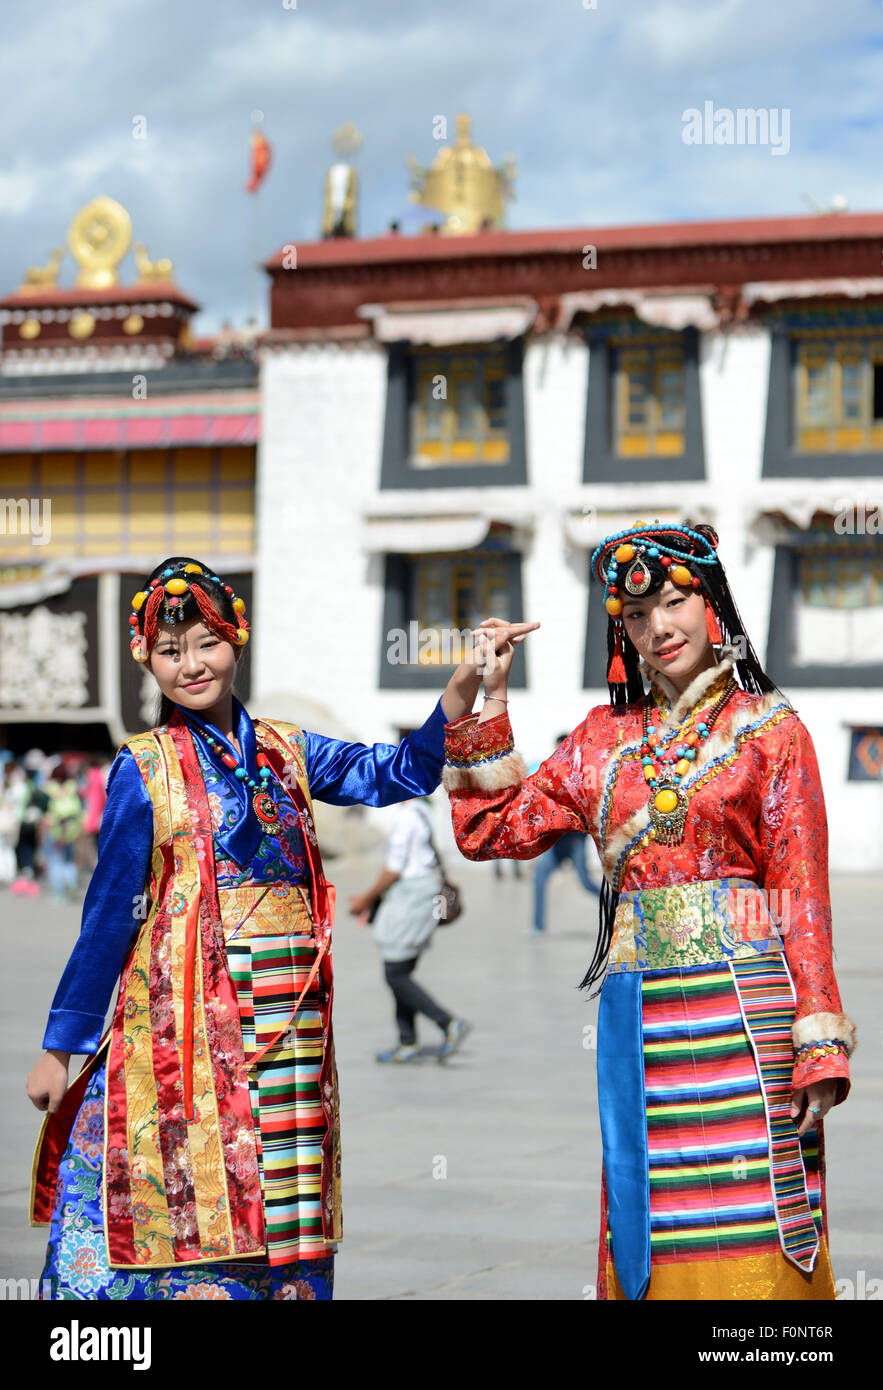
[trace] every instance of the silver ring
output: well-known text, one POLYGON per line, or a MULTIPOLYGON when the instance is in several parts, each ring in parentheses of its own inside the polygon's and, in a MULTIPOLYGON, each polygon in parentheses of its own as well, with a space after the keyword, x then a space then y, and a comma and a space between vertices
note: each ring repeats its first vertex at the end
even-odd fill
POLYGON ((809 1107, 811 1113, 818 1115, 821 1111, 821 1106, 814 1105, 809 1107))

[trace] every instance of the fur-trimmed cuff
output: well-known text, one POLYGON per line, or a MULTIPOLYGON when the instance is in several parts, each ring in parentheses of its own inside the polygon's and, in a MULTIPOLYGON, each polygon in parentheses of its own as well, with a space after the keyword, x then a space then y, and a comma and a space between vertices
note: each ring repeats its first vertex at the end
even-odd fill
POLYGON ((843 1042, 847 1056, 852 1056, 857 1044, 857 1034, 855 1025, 849 1017, 842 1013, 820 1012, 796 1020, 792 1027, 792 1039, 795 1049, 812 1044, 830 1042, 843 1042))
POLYGON ((504 713, 479 724, 475 716, 456 721, 446 727, 446 759, 442 777, 444 787, 449 792, 467 788, 488 791, 496 791, 522 783, 527 775, 527 768, 523 758, 515 749, 508 713, 504 713))

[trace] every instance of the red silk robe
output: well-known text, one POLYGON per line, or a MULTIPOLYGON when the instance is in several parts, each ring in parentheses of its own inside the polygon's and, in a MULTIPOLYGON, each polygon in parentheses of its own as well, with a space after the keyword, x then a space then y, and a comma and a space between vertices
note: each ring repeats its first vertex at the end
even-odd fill
MULTIPOLYGON (((839 1039, 849 1054, 855 1047, 855 1025, 844 1015, 833 969, 826 812, 817 761, 810 735, 792 707, 777 694, 753 695, 740 690, 729 700, 706 742, 699 748, 687 782, 690 802, 682 844, 667 846, 649 837, 648 791, 641 762, 641 713, 639 704, 617 710, 606 704, 590 710, 585 719, 531 777, 516 751, 507 711, 481 724, 472 715, 447 726, 444 783, 450 795, 454 831, 459 849, 467 859, 532 858, 547 850, 564 832, 585 832, 594 839, 608 881, 616 890, 635 890, 709 879, 739 877, 756 881, 783 916, 780 929, 797 999, 793 1037, 795 1045, 818 1043, 820 1047, 795 1061, 794 1088, 831 1077, 838 1078, 838 1104, 849 1090, 849 1061, 843 1050, 822 1051, 823 1045, 839 1039)), ((726 660, 698 676, 680 698, 665 678, 657 678, 650 689, 665 726, 678 724, 695 705, 711 705, 733 661, 726 660)))
MULTIPOLYGON (((837 1104, 846 1097, 856 1029, 843 1012, 832 965, 825 809, 816 758, 809 734, 791 706, 777 694, 758 696, 735 690, 683 778, 689 801, 683 840, 670 846, 652 837, 642 754, 642 706, 596 707, 532 777, 515 749, 507 712, 479 725, 474 715, 447 725, 445 773, 458 848, 469 859, 536 857, 564 833, 581 832, 593 836, 610 888, 628 896, 686 884, 751 881, 777 927, 779 954, 758 974, 749 961, 688 969, 650 966, 648 994, 639 976, 607 975, 599 1015, 599 1110, 604 1151, 598 1297, 831 1299, 835 1294, 826 1241, 822 1125, 818 1122, 801 1141, 789 1114, 788 1066, 794 1090, 829 1077, 837 1080, 837 1104), (704 1029, 701 1051, 693 1052, 693 1025, 703 1027, 716 1013, 722 1021, 704 1029), (654 1046, 641 1063, 640 1030, 649 1023, 654 1046), (715 992, 715 1003, 696 1013, 696 988, 715 992), (728 1023, 738 999, 746 1026, 728 1023), (762 979, 760 1005, 751 997, 752 979, 762 979), (659 1049, 660 1025, 671 1040, 659 1049)), ((679 726, 692 709, 701 720, 730 679, 733 651, 726 648, 716 668, 700 673, 681 696, 664 676, 650 686, 662 730, 679 726)))

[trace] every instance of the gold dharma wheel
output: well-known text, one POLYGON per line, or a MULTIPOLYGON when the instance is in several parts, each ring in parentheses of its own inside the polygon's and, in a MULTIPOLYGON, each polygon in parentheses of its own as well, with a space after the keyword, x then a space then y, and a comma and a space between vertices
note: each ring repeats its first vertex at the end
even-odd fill
POLYGON ((116 267, 131 246, 132 226, 130 216, 124 207, 113 199, 101 196, 88 203, 75 215, 68 229, 68 244, 80 268, 76 282, 77 286, 98 289, 107 288, 117 283, 116 267))
POLYGON ((41 322, 37 319, 32 317, 24 320, 19 327, 19 336, 26 340, 32 340, 39 336, 41 332, 41 322))

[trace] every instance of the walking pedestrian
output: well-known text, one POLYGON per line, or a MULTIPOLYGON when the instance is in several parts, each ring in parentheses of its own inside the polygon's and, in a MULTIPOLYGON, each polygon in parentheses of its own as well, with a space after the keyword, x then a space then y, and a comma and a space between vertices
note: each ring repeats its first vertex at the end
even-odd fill
POLYGON ((460 1046, 472 1026, 443 1008, 413 977, 422 953, 428 948, 439 920, 439 895, 442 879, 438 854, 433 846, 429 807, 425 801, 414 799, 402 803, 393 811, 384 868, 373 886, 350 900, 350 912, 360 917, 377 908, 372 930, 384 964, 384 976, 395 1000, 395 1016, 399 1037, 399 1045, 377 1054, 378 1063, 406 1063, 420 1059, 416 1026, 417 1014, 423 1014, 438 1026, 443 1036, 437 1059, 443 1061, 460 1046))

